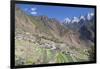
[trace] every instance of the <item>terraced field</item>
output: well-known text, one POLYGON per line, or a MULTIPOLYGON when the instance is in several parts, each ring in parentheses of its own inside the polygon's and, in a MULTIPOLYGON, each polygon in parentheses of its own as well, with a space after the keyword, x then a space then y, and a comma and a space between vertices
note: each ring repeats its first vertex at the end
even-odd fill
MULTIPOLYGON (((25 37, 25 34, 24 37, 25 38, 27 39, 22 40, 22 37, 20 38, 17 37, 15 41, 15 46, 16 44, 15 49, 16 47, 15 52, 16 59, 15 57, 16 65, 24 65, 39 64, 44 64, 57 63, 61 63, 76 62, 84 61, 88 60, 88 56, 80 49, 78 51, 78 49, 73 47, 73 50, 72 47, 65 45, 67 44, 61 43, 57 43, 50 40, 49 40, 42 38, 39 37, 38 39, 34 39, 32 43, 32 40, 29 40, 25 37), (41 41, 38 41, 39 40, 41 41)), ((30 36, 34 38, 37 36, 30 36)))

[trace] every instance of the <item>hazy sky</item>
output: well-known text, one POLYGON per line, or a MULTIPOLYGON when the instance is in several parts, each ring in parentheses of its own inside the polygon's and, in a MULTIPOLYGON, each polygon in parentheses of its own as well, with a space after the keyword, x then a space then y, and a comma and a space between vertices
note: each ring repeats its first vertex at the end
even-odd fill
POLYGON ((54 6, 49 6, 45 5, 47 6, 43 5, 38 5, 30 4, 32 5, 26 4, 16 4, 16 6, 17 6, 27 13, 27 14, 31 15, 40 16, 38 15, 48 16, 50 18, 56 18, 58 20, 63 21, 66 17, 71 18, 75 16, 78 17, 82 15, 84 16, 88 14, 89 13, 94 13, 94 9, 92 8, 87 8, 73 7, 68 7, 54 6))

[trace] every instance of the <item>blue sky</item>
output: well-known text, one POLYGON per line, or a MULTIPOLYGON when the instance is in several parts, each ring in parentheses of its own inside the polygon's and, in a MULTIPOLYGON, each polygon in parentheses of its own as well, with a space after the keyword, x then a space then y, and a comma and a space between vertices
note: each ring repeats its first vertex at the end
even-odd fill
POLYGON ((38 5, 30 4, 32 5, 26 4, 18 4, 15 6, 17 6, 22 10, 26 12, 27 14, 35 16, 43 16, 41 15, 46 16, 48 16, 50 18, 55 18, 60 21, 63 21, 66 17, 71 18, 75 16, 76 17, 78 17, 82 15, 84 16, 88 14, 89 13, 94 13, 94 9, 92 8, 86 8, 72 7, 66 7, 56 6, 52 6, 38 5))

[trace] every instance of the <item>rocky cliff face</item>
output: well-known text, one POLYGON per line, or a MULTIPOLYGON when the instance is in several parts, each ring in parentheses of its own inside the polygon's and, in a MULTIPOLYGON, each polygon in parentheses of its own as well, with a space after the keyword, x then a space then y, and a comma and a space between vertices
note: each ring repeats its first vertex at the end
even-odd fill
POLYGON ((27 14, 20 9, 21 8, 15 7, 15 40, 15 51, 16 59, 15 57, 16 65, 34 64, 53 63, 57 63, 72 62, 85 61, 89 59, 87 54, 89 54, 88 52, 84 52, 84 50, 88 50, 89 46, 93 45, 93 42, 88 41, 90 42, 88 43, 87 41, 89 40, 94 41, 94 32, 92 32, 94 29, 94 25, 92 25, 88 27, 87 25, 82 26, 79 31, 74 31, 71 29, 67 27, 66 27, 60 23, 60 22, 55 19, 48 18, 47 16, 32 16, 27 14), (63 58, 63 59, 61 58, 62 56, 63 58), (89 29, 90 28, 92 29, 89 29))

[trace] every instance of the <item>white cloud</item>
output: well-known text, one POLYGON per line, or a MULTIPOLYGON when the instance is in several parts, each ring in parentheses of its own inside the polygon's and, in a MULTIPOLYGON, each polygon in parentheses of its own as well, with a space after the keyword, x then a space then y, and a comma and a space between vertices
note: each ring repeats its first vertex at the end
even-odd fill
POLYGON ((31 11, 36 11, 37 8, 33 8, 35 7, 31 8, 31 11))
POLYGON ((30 12, 32 15, 36 15, 37 13, 37 8, 33 7, 32 7, 30 11, 30 12))
POLYGON ((36 11, 32 11, 31 13, 32 15, 36 15, 38 13, 36 11))

